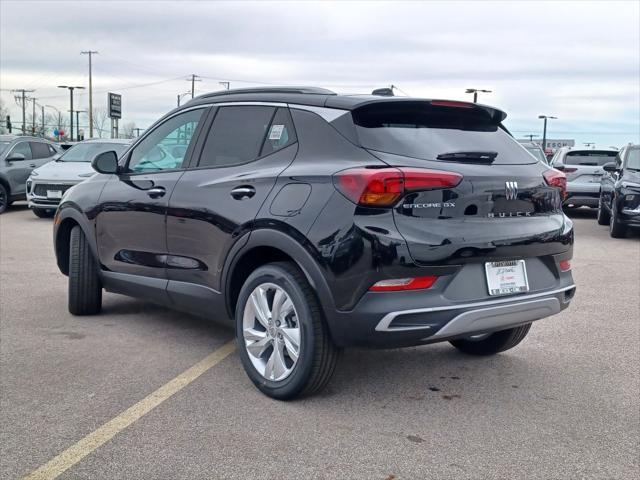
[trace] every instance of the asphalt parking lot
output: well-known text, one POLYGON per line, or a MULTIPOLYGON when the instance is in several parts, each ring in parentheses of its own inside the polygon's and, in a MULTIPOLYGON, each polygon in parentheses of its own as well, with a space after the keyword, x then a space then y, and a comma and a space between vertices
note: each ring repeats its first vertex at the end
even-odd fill
MULTIPOLYGON (((333 379, 323 395, 288 403, 271 400, 259 393, 245 376, 236 353, 223 354, 147 411, 134 416, 127 426, 117 426, 96 446, 92 433, 211 354, 228 348, 233 333, 215 323, 117 295, 105 294, 103 314, 95 317, 72 317, 66 310, 66 278, 57 271, 52 250, 51 220, 39 219, 19 204, 0 217, 0 361, 1 401, 0 478, 21 478, 58 457, 59 478, 126 479, 275 478, 414 479, 593 478, 610 479, 639 478, 640 469, 640 234, 619 240, 610 239, 606 227, 598 226, 591 211, 574 213, 576 240, 573 267, 578 290, 572 307, 556 316, 536 323, 526 340, 519 347, 491 359, 463 356, 447 344, 397 350, 348 350, 343 354, 333 379), (76 444, 76 460, 57 456, 76 444)), ((43 478, 51 478, 56 471, 45 469, 43 478)))

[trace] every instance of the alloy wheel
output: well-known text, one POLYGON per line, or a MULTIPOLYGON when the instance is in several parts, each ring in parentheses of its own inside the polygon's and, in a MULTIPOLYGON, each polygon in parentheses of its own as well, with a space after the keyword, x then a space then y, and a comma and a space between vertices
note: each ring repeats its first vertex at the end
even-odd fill
POLYGON ((264 283, 257 286, 248 297, 244 308, 243 319, 243 339, 248 356, 256 371, 266 379, 273 381, 280 381, 286 378, 293 372, 300 354, 301 338, 301 325, 294 304, 285 290, 281 287, 272 283, 264 283))

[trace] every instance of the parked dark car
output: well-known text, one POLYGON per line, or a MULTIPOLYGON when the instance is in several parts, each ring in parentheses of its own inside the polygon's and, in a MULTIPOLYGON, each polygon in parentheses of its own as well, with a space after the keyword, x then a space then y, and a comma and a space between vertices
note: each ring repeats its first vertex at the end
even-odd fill
POLYGON ((625 237, 628 227, 640 227, 640 145, 629 145, 622 148, 616 157, 615 162, 611 162, 604 165, 605 173, 601 179, 597 221, 601 225, 610 225, 610 235, 615 238, 625 237))
POLYGON ((50 161, 59 153, 55 145, 42 138, 26 136, 0 135, 0 214, 4 212, 11 203, 17 200, 22 200, 26 199, 25 183, 32 170, 50 161))
POLYGON ((397 347, 447 341, 466 354, 490 355, 512 348, 524 339, 533 321, 558 313, 569 305, 575 290, 570 267, 574 241, 572 222, 561 212, 565 176, 534 159, 501 127, 506 114, 495 108, 466 102, 370 96, 348 96, 317 88, 275 88, 238 90, 204 95, 169 113, 148 130, 119 159, 115 152, 103 152, 92 161, 98 174, 70 190, 61 202, 54 221, 54 237, 58 268, 69 277, 69 310, 78 316, 100 312, 102 289, 145 299, 217 319, 234 319, 240 358, 249 377, 263 393, 284 400, 320 390, 331 377, 340 347, 354 346, 397 347))

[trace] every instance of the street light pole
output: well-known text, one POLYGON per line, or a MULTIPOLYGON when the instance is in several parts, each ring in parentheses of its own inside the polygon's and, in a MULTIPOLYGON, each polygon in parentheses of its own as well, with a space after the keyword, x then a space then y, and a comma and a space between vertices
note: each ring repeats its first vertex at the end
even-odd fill
POLYGON ((478 96, 478 92, 489 93, 493 92, 490 90, 483 89, 467 88, 464 93, 469 93, 467 94, 473 93, 473 103, 477 103, 478 96))
POLYGON ((76 89, 84 89, 84 87, 80 86, 73 86, 59 85, 58 88, 65 88, 69 90, 70 94, 70 131, 71 139, 69 140, 73 141, 73 110, 74 112, 73 105, 73 91, 76 89))
POLYGON ((86 111, 75 110, 76 118, 76 136, 77 140, 80 140, 80 136, 79 119, 79 114, 82 113, 86 113, 86 111))
POLYGON ((92 96, 92 54, 97 54, 100 52, 88 50, 90 51, 82 51, 81 54, 88 54, 89 60, 89 134, 90 138, 93 138, 93 119, 92 96))
POLYGON ((558 118, 553 116, 539 115, 538 118, 544 120, 543 127, 543 132, 542 147, 546 155, 546 142, 547 124, 547 120, 550 119, 556 119, 558 118))

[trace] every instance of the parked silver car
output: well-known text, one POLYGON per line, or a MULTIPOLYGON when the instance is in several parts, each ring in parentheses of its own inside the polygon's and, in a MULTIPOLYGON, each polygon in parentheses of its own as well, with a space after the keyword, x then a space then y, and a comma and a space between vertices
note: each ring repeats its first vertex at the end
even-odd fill
POLYGON ((39 217, 53 216, 63 194, 70 188, 96 173, 91 166, 91 160, 97 155, 106 151, 115 151, 120 155, 129 145, 132 140, 122 139, 91 139, 75 144, 58 158, 34 170, 26 181, 26 191, 28 203, 34 214, 39 217))
POLYGON ((0 135, 0 215, 13 201, 25 199, 25 182, 33 169, 51 161, 58 152, 57 147, 52 143, 42 138, 28 136, 0 135))
POLYGON ((612 148, 598 149, 588 149, 569 147, 561 147, 555 154, 551 161, 551 165, 556 169, 564 172, 567 178, 567 195, 563 204, 568 207, 575 207, 586 206, 594 208, 598 206, 601 178, 604 172, 603 165, 615 161, 618 151, 612 148))

